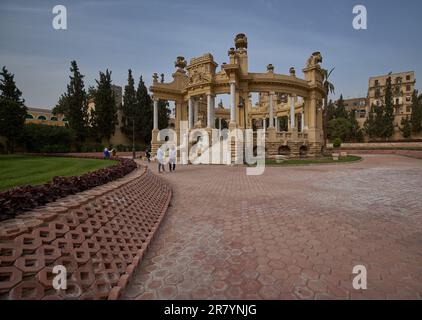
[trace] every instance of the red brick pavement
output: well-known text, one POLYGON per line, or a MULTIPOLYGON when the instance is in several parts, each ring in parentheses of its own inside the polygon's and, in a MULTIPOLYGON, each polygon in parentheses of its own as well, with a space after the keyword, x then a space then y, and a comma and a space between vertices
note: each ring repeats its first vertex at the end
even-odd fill
POLYGON ((397 299, 422 299, 422 259, 421 255, 422 231, 422 161, 393 155, 367 155, 362 162, 345 165, 332 165, 301 167, 268 167, 262 177, 246 176, 244 167, 200 166, 178 167, 176 172, 161 175, 173 186, 174 195, 168 212, 154 241, 123 297, 127 299, 397 299), (357 291, 352 288, 352 268, 359 264, 366 265, 368 273, 368 291, 357 291))

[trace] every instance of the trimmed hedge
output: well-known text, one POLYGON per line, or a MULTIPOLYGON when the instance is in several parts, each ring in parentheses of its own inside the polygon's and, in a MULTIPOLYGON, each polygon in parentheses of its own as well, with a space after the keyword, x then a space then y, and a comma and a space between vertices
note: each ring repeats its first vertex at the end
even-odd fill
MULTIPOLYGON (((64 197, 88 190, 95 187, 102 185, 123 177, 137 168, 137 164, 132 159, 118 158, 112 159, 120 162, 110 167, 97 170, 80 176, 68 177, 55 177, 51 182, 38 186, 31 185, 19 187, 0 193, 0 221, 14 218, 20 214, 64 197)), ((70 157, 67 155, 54 155, 62 157, 70 157)), ((84 157, 87 158, 94 158, 98 159, 98 157, 84 157)), ((43 156, 52 156, 43 154, 43 156)))

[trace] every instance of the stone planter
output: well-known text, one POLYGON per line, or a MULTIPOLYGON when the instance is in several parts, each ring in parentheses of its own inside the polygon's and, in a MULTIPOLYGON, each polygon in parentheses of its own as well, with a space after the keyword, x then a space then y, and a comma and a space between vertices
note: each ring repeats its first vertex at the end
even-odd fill
POLYGON ((276 155, 275 158, 276 163, 278 164, 282 164, 287 158, 286 156, 282 155, 276 155))
POLYGON ((341 158, 347 158, 348 157, 348 153, 346 152, 341 152, 340 155, 341 158))
POLYGON ((340 154, 338 153, 334 153, 333 152, 332 157, 334 161, 338 161, 340 156, 340 154))

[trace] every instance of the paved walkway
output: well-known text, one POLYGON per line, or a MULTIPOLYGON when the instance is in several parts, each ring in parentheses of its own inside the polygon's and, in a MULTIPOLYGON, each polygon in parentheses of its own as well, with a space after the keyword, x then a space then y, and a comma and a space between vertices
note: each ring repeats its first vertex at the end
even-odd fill
POLYGON ((361 163, 304 167, 268 167, 262 177, 246 176, 244 167, 200 166, 178 167, 177 172, 161 175, 173 186, 174 194, 170 208, 150 249, 125 295, 125 299, 342 299, 392 299, 397 298, 422 299, 422 161, 393 155, 367 155, 361 163), (352 289, 352 270, 355 265, 366 265, 368 274, 368 290, 363 292, 352 289))

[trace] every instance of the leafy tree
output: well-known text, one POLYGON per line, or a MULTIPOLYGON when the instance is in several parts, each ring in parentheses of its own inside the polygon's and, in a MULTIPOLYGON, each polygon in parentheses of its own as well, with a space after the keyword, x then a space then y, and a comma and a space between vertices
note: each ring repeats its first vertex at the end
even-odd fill
POLYGON ((114 134, 116 125, 118 124, 116 100, 112 88, 111 72, 107 69, 105 73, 101 72, 99 74, 101 79, 97 80, 96 79, 97 87, 94 94, 95 108, 91 114, 91 123, 95 133, 100 140, 105 139, 109 142, 110 137, 114 134))
POLYGON ((122 130, 126 135, 131 136, 133 131, 133 123, 135 126, 135 132, 139 137, 139 132, 141 131, 142 125, 140 114, 137 102, 137 97, 134 84, 134 80, 132 74, 132 72, 129 68, 128 73, 128 83, 125 87, 124 91, 122 111, 122 130))
POLYGON ((422 103, 421 99, 422 95, 418 97, 418 93, 415 89, 412 95, 412 105, 411 122, 412 132, 417 134, 418 133, 422 131, 422 103))
POLYGON ((328 137, 331 141, 332 140, 336 138, 340 138, 343 142, 344 141, 348 140, 351 134, 352 129, 352 125, 350 121, 344 118, 337 118, 329 121, 328 124, 327 129, 328 137))
POLYGON ((80 142, 84 141, 87 135, 88 121, 88 113, 87 94, 84 88, 84 83, 83 79, 84 77, 80 72, 78 67, 76 61, 72 61, 70 70, 72 74, 70 77, 70 82, 67 87, 67 92, 62 95, 53 111, 54 114, 63 114, 68 121, 70 127, 74 132, 79 143, 80 142))
POLYGON ((404 118, 404 116, 401 121, 401 126, 400 130, 404 138, 410 138, 411 136, 412 130, 411 119, 410 121, 408 117, 404 118))
POLYGON ((153 103, 141 75, 138 85, 136 93, 136 107, 139 113, 139 121, 140 125, 139 136, 143 141, 144 143, 149 144, 151 140, 151 134, 153 126, 153 103))
POLYGON ((348 114, 345 107, 344 102, 343 96, 341 94, 339 101, 338 99, 335 113, 335 118, 342 118, 346 119, 348 118, 348 114))
POLYGON ((1 135, 7 138, 7 151, 13 153, 16 139, 21 135, 24 126, 27 110, 24 99, 21 99, 22 93, 16 86, 14 79, 14 75, 9 72, 4 66, 0 73, 1 78, 0 81, 0 135, 1 135))
POLYGON ((380 136, 381 138, 388 139, 394 134, 394 112, 393 99, 392 84, 391 77, 388 77, 386 83, 385 93, 384 98, 384 106, 383 123, 380 136))

